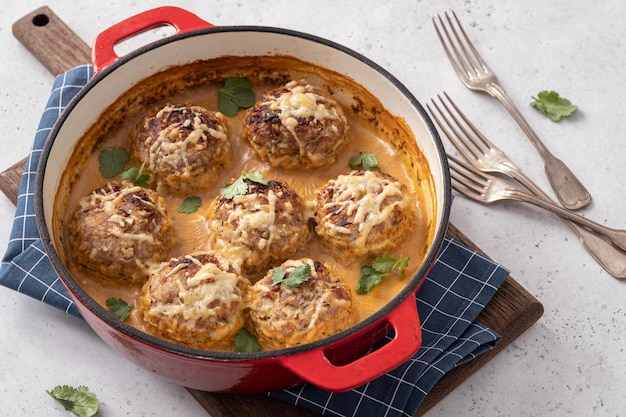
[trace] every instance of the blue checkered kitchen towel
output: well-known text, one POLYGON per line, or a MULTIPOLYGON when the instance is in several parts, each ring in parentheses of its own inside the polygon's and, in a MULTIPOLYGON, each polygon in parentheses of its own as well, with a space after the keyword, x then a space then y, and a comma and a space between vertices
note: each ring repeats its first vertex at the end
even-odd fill
MULTIPOLYGON (((348 392, 330 393, 310 385, 306 385, 287 390, 268 393, 268 395, 327 416, 412 416, 428 392, 445 373, 494 347, 501 336, 476 321, 476 317, 493 296, 507 275, 509 271, 449 237, 444 242, 442 252, 417 296, 418 311, 422 322, 423 346, 413 357, 400 367, 369 383, 348 392)), ((54 271, 43 249, 36 226, 33 203, 35 173, 41 150, 55 121, 71 99, 92 76, 92 66, 83 65, 56 77, 51 95, 41 119, 19 189, 18 202, 9 244, 0 268, 0 284, 40 300, 75 316, 80 316, 70 297, 54 271)))

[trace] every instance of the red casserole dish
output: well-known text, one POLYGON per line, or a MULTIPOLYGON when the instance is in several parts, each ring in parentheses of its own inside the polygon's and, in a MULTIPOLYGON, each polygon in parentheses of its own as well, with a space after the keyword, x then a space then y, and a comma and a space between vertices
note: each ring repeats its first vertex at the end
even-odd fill
POLYGON ((35 197, 37 221, 47 253, 85 320, 107 344, 146 370, 181 385, 205 391, 248 393, 282 389, 307 382, 330 391, 345 391, 366 383, 400 365, 417 352, 421 345, 421 332, 415 297, 438 253, 446 232, 450 206, 450 186, 445 152, 431 120, 414 96, 395 78, 384 69, 356 52, 330 41, 306 34, 283 29, 253 26, 215 27, 189 12, 175 7, 161 7, 129 18, 104 31, 94 42, 93 58, 96 74, 70 104, 55 126, 43 151, 38 172, 35 197), (146 334, 117 319, 92 299, 71 275, 62 260, 53 222, 56 195, 60 188, 62 175, 78 139, 115 99, 139 81, 165 68, 224 55, 256 56, 269 54, 288 55, 345 74, 376 95, 388 110, 404 119, 418 139, 418 145, 428 160, 434 183, 434 233, 423 263, 398 294, 378 312, 346 330, 320 341, 297 347, 265 352, 247 353, 208 351, 184 347, 146 334), (176 28, 177 34, 145 46, 123 57, 118 57, 114 51, 115 44, 136 34, 161 25, 170 25, 176 28), (391 330, 392 340, 368 354, 391 330))

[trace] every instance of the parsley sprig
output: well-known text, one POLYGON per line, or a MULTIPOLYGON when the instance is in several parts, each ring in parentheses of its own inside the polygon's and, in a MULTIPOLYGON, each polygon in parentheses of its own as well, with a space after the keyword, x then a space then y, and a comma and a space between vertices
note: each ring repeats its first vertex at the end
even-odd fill
POLYGON ((262 350, 261 346, 258 342, 254 335, 244 328, 241 328, 235 337, 235 343, 234 352, 257 352, 262 350))
POLYGON ((112 298, 107 298, 105 302, 110 312, 123 321, 128 317, 133 307, 129 305, 126 301, 120 298, 110 297, 112 298))
POLYGON ((101 150, 99 157, 99 172, 106 178, 113 178, 122 172, 130 157, 129 153, 126 149, 114 146, 101 150))
POLYGON ((226 198, 231 199, 239 195, 243 195, 247 193, 249 188, 248 184, 245 180, 247 179, 253 182, 255 182, 263 185, 267 185, 269 181, 264 179, 262 172, 255 172, 249 173, 243 170, 241 174, 234 182, 224 185, 220 190, 220 194, 226 198))
POLYGON ((202 204, 201 198, 197 196, 187 196, 183 201, 180 206, 177 210, 177 212, 185 214, 189 214, 193 213, 199 209, 202 204))
POLYGON ((80 417, 92 417, 97 413, 99 404, 97 397, 85 386, 73 387, 66 385, 56 386, 52 391, 46 390, 49 395, 63 405, 64 408, 69 411, 80 417))
POLYGON ((349 166, 353 169, 358 169, 360 168, 364 170, 375 171, 381 170, 379 169, 377 156, 373 153, 369 152, 362 152, 357 156, 351 157, 349 161, 349 166))
POLYGON ((568 99, 561 97, 556 91, 541 91, 536 97, 532 97, 534 101, 530 105, 548 117, 555 122, 559 121, 563 117, 568 117, 576 111, 577 106, 572 104, 568 99))
POLYGON ((311 267, 309 263, 301 265, 293 269, 288 276, 286 272, 282 267, 277 267, 272 270, 271 280, 274 285, 283 284, 283 283, 290 288, 294 288, 305 282, 310 278, 311 267))
POLYGON ((218 90, 218 110, 229 117, 234 117, 240 108, 248 108, 254 105, 256 99, 253 91, 251 82, 245 78, 237 77, 231 77, 227 78, 223 87, 218 90))
POLYGON ((121 178, 129 180, 135 184, 140 186, 144 188, 150 188, 148 181, 149 181, 150 177, 148 173, 144 172, 145 164, 143 162, 139 169, 135 167, 130 167, 125 170, 121 173, 121 178))
POLYGON ((362 295, 370 293, 371 288, 381 283, 383 278, 395 271, 400 279, 404 279, 404 270, 408 264, 410 258, 402 255, 397 259, 394 258, 387 254, 375 258, 371 265, 365 265, 361 267, 361 275, 358 284, 357 293, 362 295))

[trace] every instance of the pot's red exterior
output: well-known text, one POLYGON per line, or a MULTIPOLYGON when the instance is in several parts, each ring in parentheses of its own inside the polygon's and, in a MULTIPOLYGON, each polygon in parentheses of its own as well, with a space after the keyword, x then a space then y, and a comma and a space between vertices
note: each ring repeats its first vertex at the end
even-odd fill
POLYGON ((251 393, 282 389, 303 383, 301 379, 272 360, 220 361, 208 360, 204 357, 188 356, 173 352, 137 339, 102 320, 83 304, 77 303, 78 309, 88 323, 105 342, 137 365, 153 373, 170 381, 187 387, 204 391, 238 393, 251 393))
MULTIPOLYGON (((101 319, 91 309, 72 294, 74 300, 82 316, 92 328, 107 344, 139 366, 175 383, 203 391, 237 393, 255 393, 287 388, 308 382, 336 392, 354 388, 372 379, 372 376, 390 371, 388 361, 380 361, 380 355, 394 355, 402 362, 413 353, 415 343, 421 344, 421 334, 417 331, 417 339, 410 343, 400 343, 399 348, 408 352, 398 352, 397 347, 387 348, 388 343, 374 351, 371 356, 363 355, 384 338, 390 328, 389 323, 384 319, 357 333, 353 334, 330 346, 305 351, 286 356, 277 356, 272 358, 233 360, 212 359, 202 356, 184 355, 138 339, 101 319)), ((415 315, 411 314, 411 304, 415 304, 415 297, 409 297, 404 304, 409 314, 399 308, 395 313, 409 325, 419 328, 419 320, 415 322, 415 315)))
MULTIPOLYGON (((393 79, 393 85, 405 95, 420 114, 433 140, 437 162, 441 167, 443 203, 433 247, 420 271, 400 294, 376 315, 353 327, 327 339, 299 347, 270 352, 246 353, 201 351, 182 347, 145 334, 116 319, 90 298, 68 272, 56 250, 46 219, 55 190, 48 190, 45 175, 49 156, 53 149, 54 143, 65 121, 74 108, 80 105, 82 91, 70 105, 51 133, 50 139, 44 148, 38 172, 35 195, 37 221, 44 245, 53 264, 85 320, 105 342, 139 366, 175 383, 195 389, 214 392, 251 393, 281 389, 308 382, 330 391, 344 391, 366 383, 400 365, 416 352, 421 344, 421 332, 415 296, 442 245, 449 214, 450 190, 445 152, 432 123, 423 109, 404 87, 393 79), (387 343, 380 342, 388 332, 393 335, 387 343)), ((112 44, 129 36, 134 32, 169 23, 180 31, 213 26, 190 13, 178 8, 164 7, 146 12, 121 22, 105 32, 94 44, 94 55, 101 54, 98 63, 115 66, 119 58, 112 51, 112 44)), ((277 35, 295 36, 314 37, 284 30, 277 35)), ((374 64, 359 56, 368 65, 375 68, 374 64)), ((107 79, 104 75, 98 82, 106 83, 107 79)), ((325 45, 324 40, 314 39, 325 45)), ((120 66, 131 64, 122 62, 120 66)), ((394 78, 385 73, 386 78, 394 78)))

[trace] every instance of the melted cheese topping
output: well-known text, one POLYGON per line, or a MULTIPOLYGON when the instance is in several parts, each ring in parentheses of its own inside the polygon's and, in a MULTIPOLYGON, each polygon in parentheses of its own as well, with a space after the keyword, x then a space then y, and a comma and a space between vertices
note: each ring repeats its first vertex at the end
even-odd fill
POLYGON ((328 101, 324 96, 317 94, 310 85, 300 83, 296 81, 292 81, 285 85, 290 90, 268 101, 269 108, 274 111, 280 111, 279 115, 282 125, 288 129, 296 140, 298 139, 295 129, 299 123, 298 119, 308 119, 312 117, 315 122, 319 122, 325 119, 338 120, 339 117, 336 111, 330 109, 326 104, 328 101))
POLYGON ((392 211, 409 206, 405 195, 406 191, 400 182, 378 176, 373 171, 364 171, 364 175, 341 175, 330 182, 335 192, 334 197, 330 202, 324 203, 318 212, 323 214, 327 221, 323 223, 330 233, 336 236, 349 235, 353 232, 347 227, 330 221, 329 217, 336 213, 342 213, 351 219, 350 223, 358 225, 358 235, 354 246, 366 247, 366 243, 373 228, 386 222, 391 217, 392 211))
MULTIPOLYGON (((88 197, 80 201, 80 205, 81 209, 91 206, 96 206, 101 204, 103 213, 108 216, 107 222, 111 227, 107 228, 107 233, 118 238, 130 241, 143 242, 151 245, 155 244, 154 235, 147 233, 140 233, 132 230, 136 217, 143 217, 143 213, 134 213, 134 216, 123 216, 118 213, 118 208, 122 205, 125 198, 129 195, 143 191, 141 186, 131 186, 129 187, 123 187, 117 192, 107 193, 103 195, 98 193, 92 193, 88 197), (131 230, 131 232, 127 232, 126 230, 131 230)), ((160 211, 151 199, 142 199, 142 202, 152 208, 154 212, 160 211)))
POLYGON ((258 242, 258 249, 262 250, 268 248, 272 243, 277 230, 276 221, 278 197, 274 191, 270 189, 265 196, 257 193, 235 196, 232 201, 233 203, 233 209, 229 211, 227 219, 220 235, 217 239, 218 245, 227 251, 237 259, 243 259, 250 255, 251 249, 245 245, 232 245, 236 243, 251 242, 255 240, 250 236, 251 233, 256 234, 260 230, 268 230, 267 239, 261 238, 258 242))
MULTIPOLYGON (((287 275, 305 262, 311 266, 309 281, 293 288, 283 285, 277 291, 270 276, 263 279, 254 284, 252 292, 248 294, 251 309, 250 316, 254 323, 256 331, 260 332, 266 345, 275 348, 296 346, 314 341, 342 330, 348 325, 351 314, 351 298, 338 298, 334 287, 343 286, 338 280, 325 281, 316 271, 313 260, 309 259, 302 260, 288 260, 281 265, 287 275)), ((345 295, 349 294, 347 289, 345 295)))
MULTIPOLYGON (((197 112, 193 111, 193 123, 190 119, 186 119, 183 123, 174 123, 161 130, 157 138, 151 145, 149 149, 149 166, 154 172, 161 168, 157 165, 157 161, 172 167, 178 167, 182 161, 183 165, 188 168, 191 164, 187 158, 195 151, 202 148, 200 141, 207 141, 208 135, 220 141, 227 141, 227 136, 225 129, 217 130, 210 128, 202 122, 201 118, 197 112), (187 137, 183 138, 183 128, 188 129, 192 126, 192 131, 188 133, 187 137)), ((191 109, 166 106, 157 113, 156 118, 161 118, 166 113, 177 111, 184 113, 188 113, 191 109)), ((215 113, 218 120, 222 118, 221 113, 215 113)))
MULTIPOLYGON (((170 303, 157 303, 151 306, 150 315, 162 315, 168 317, 179 316, 186 321, 185 327, 193 329, 197 321, 211 317, 218 317, 223 315, 214 308, 217 307, 222 308, 233 303, 242 303, 243 295, 237 286, 239 279, 235 273, 223 271, 213 263, 205 263, 194 276, 188 278, 185 285, 179 283, 179 293, 170 303)), ((168 277, 172 276, 188 266, 183 263, 169 272, 168 277)), ((192 255, 185 258, 199 263, 192 255)))

